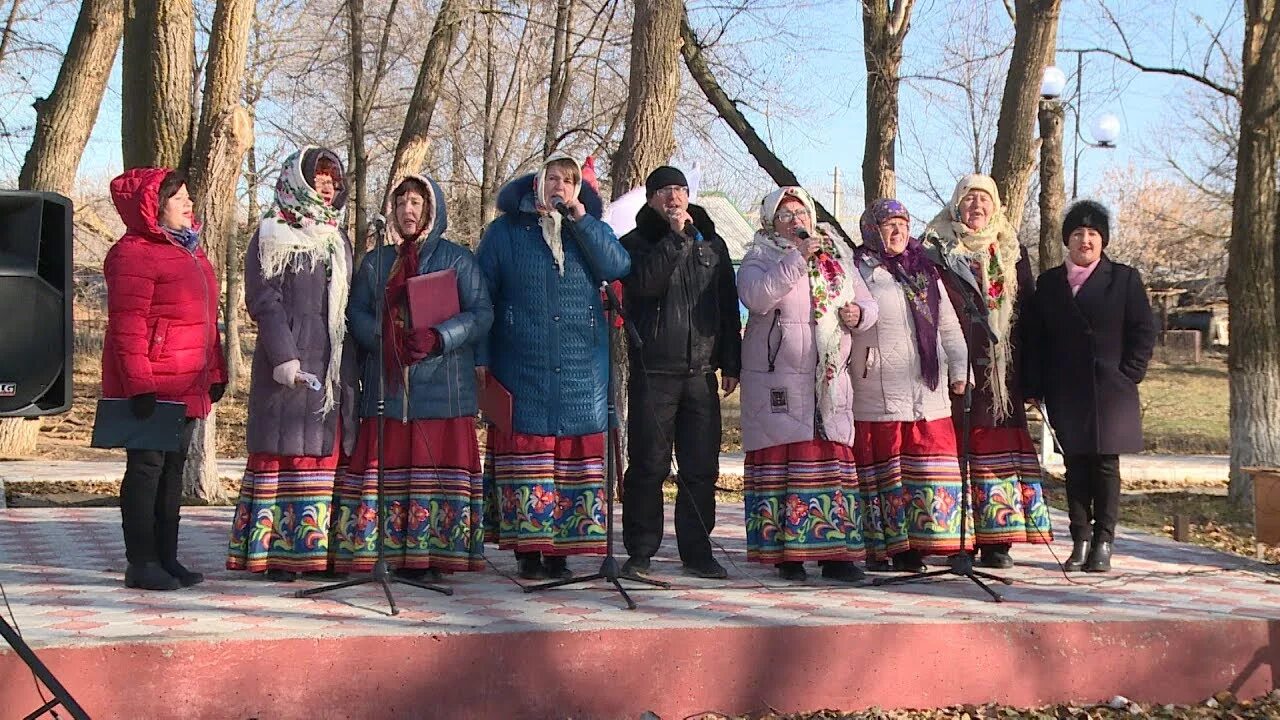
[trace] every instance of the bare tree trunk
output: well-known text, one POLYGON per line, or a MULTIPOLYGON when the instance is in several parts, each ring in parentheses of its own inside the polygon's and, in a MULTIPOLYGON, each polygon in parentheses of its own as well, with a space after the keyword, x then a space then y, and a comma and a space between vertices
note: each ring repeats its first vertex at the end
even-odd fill
POLYGON ((483 118, 479 220, 481 227, 485 226, 493 217, 496 209, 494 208, 498 185, 497 170, 497 134, 499 118, 495 108, 496 92, 496 69, 494 53, 494 16, 490 13, 485 16, 485 74, 483 118))
POLYGON ((427 157, 430 139, 428 135, 432 118, 439 96, 449 56, 458 34, 464 10, 461 0, 443 0, 435 20, 408 110, 403 130, 397 146, 389 175, 387 194, 392 190, 391 184, 405 174, 417 172, 421 169, 427 157))
POLYGON ((1280 295, 1276 275, 1280 261, 1280 190, 1277 186, 1277 165, 1280 160, 1280 11, 1275 0, 1248 0, 1245 4, 1245 32, 1243 48, 1240 129, 1227 280, 1232 330, 1228 356, 1230 393, 1231 461, 1229 496, 1234 505, 1247 506, 1253 502, 1252 481, 1241 469, 1250 466, 1280 466, 1280 295))
POLYGON ((191 192, 197 216, 204 222, 204 245, 211 258, 224 258, 231 235, 236 231, 234 219, 235 193, 244 153, 252 144, 252 120, 241 104, 249 32, 254 6, 253 0, 218 0, 214 15, 205 74, 205 83, 194 153, 190 168, 191 192))
POLYGON ((564 111, 567 103, 570 74, 569 32, 572 14, 572 0, 556 0, 556 11, 548 96, 546 128, 544 137, 543 152, 545 158, 554 151, 564 111))
MULTIPOLYGON (((208 254, 214 258, 224 258, 228 247, 234 247, 236 190, 245 152, 253 143, 253 122, 240 101, 244 77, 249 31, 254 9, 253 0, 218 0, 214 15, 205 78, 204 94, 190 178, 194 214, 204 222, 203 235, 208 254)), ((184 470, 183 495, 212 503, 225 500, 217 469, 215 408, 205 419, 197 421, 184 470)))
POLYGON ((998 188, 1009 219, 1015 228, 1019 227, 1036 159, 1036 145, 1034 130, 1043 68, 1052 63, 1055 53, 1057 28, 1061 0, 1016 0, 1015 34, 1009 69, 1002 98, 991 172, 998 188))
MULTIPOLYGON (((49 97, 37 99, 34 105, 36 116, 35 132, 18 180, 18 189, 48 191, 69 194, 89 136, 96 120, 121 36, 124 18, 122 0, 84 0, 57 79, 49 97)), ((0 418, 0 458, 28 457, 35 453, 41 423, 20 418, 0 418)), ((19 0, 14 0, 0 45, 0 59, 5 52, 19 0)))
MULTIPOLYGON (((367 144, 364 109, 366 105, 364 69, 364 0, 348 0, 347 5, 349 24, 349 68, 350 104, 348 121, 350 136, 350 154, 347 171, 352 183, 353 192, 349 195, 355 206, 354 217, 355 228, 354 249, 355 262, 358 267, 368 249, 367 144)), ((388 181, 394 183, 397 176, 394 172, 388 181)))
POLYGON ((8 47, 12 37, 14 25, 21 4, 21 0, 11 0, 11 4, 5 24, 2 30, 0 30, 0 65, 2 65, 7 53, 8 47))
POLYGON ((1044 101, 1040 103, 1039 124, 1041 142, 1040 163, 1040 187, 1039 204, 1040 210, 1039 271, 1043 272, 1062 263, 1064 247, 1061 241, 1061 225, 1065 193, 1064 182, 1063 143, 1064 109, 1060 102, 1044 101))
MULTIPOLYGON (((690 25, 686 15, 682 20, 681 31, 684 42, 682 52, 687 67, 696 83, 721 118, 733 130, 762 169, 780 186, 800 186, 797 177, 769 147, 717 81, 703 53, 704 49, 690 25)), ((840 227, 837 219, 815 199, 816 210, 821 221, 840 227)))
POLYGON ((17 459, 30 457, 34 455, 36 450, 41 423, 38 419, 20 418, 0 418, 0 459, 17 459))
POLYGON ((682 42, 681 25, 685 13, 684 0, 636 0, 632 32, 628 98, 622 141, 613 159, 611 170, 613 199, 642 184, 649 172, 668 161, 675 150, 674 120, 680 82, 679 63, 682 42))
POLYGON ((863 164, 864 199, 868 206, 877 199, 894 197, 896 192, 895 155, 898 126, 898 92, 904 40, 909 28, 912 0, 894 0, 891 4, 880 0, 862 0, 864 38, 864 55, 867 73, 866 102, 867 123, 863 164))
POLYGON ((227 288, 223 313, 226 330, 224 341, 228 381, 228 395, 239 391, 244 370, 244 359, 241 345, 243 295, 244 291, 243 262, 248 239, 256 229, 256 225, 262 213, 258 197, 260 178, 257 161, 255 144, 249 148, 246 154, 244 175, 248 193, 247 210, 247 225, 244 232, 238 232, 232 235, 234 242, 229 243, 226 258, 227 288))
POLYGON ((122 153, 124 168, 145 167, 187 168, 190 163, 192 139, 190 135, 192 108, 189 99, 194 63, 194 13, 192 0, 126 0, 123 39, 122 82, 122 153))
POLYGON ((36 118, 34 138, 25 158, 19 179, 19 189, 51 191, 66 195, 70 192, 79 163, 96 120, 121 37, 124 21, 122 0, 84 0, 57 79, 50 96, 35 101, 36 118))

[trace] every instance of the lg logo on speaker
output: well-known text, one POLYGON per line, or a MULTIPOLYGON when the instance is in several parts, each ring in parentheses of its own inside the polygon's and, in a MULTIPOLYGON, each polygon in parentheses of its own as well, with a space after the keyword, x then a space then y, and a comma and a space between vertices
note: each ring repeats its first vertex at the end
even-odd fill
POLYGON ((0 382, 0 397, 14 397, 17 393, 17 383, 7 382, 0 382))

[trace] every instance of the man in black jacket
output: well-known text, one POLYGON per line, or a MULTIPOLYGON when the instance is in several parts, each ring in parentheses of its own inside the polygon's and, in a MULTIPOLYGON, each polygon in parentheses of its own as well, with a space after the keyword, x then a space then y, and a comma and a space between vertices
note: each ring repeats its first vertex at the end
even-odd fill
POLYGON ((623 536, 629 558, 623 567, 624 574, 646 574, 663 538, 662 484, 670 473, 673 444, 678 465, 675 525, 679 552, 686 573, 705 578, 726 578, 727 572, 713 557, 709 535, 715 524, 715 483, 718 477, 721 424, 719 391, 730 394, 737 388, 740 366, 740 317, 732 261, 708 214, 700 207, 690 204, 686 179, 681 170, 666 166, 654 170, 646 180, 647 203, 637 214, 637 227, 620 240, 633 259, 630 275, 623 279, 625 306, 643 341, 643 348, 631 348, 629 396, 629 463, 623 490, 623 536))

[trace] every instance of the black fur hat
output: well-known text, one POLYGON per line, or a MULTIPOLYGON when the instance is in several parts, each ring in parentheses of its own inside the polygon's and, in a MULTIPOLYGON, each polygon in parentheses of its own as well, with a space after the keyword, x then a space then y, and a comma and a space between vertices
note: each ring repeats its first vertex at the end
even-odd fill
POLYGON ((1064 217, 1062 231, 1062 243, 1067 246, 1070 235, 1075 229, 1083 227, 1094 229, 1102 236, 1103 249, 1108 245, 1110 233, 1110 213, 1101 203, 1091 200, 1083 200, 1075 203, 1069 208, 1064 217))

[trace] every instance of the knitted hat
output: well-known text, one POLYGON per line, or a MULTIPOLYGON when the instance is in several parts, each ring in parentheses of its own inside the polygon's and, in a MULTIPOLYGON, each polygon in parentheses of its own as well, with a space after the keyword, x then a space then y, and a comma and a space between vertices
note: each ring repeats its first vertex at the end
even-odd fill
POLYGON ((1069 208, 1064 217, 1062 231, 1062 241, 1066 246, 1072 231, 1082 227, 1094 229, 1099 233, 1102 239, 1103 249, 1108 245, 1110 232, 1110 218, 1108 210, 1100 203, 1090 200, 1083 200, 1074 204, 1069 208))
POLYGON ((678 186, 687 187, 688 183, 682 171, 670 166, 660 166, 650 173, 645 181, 646 197, 652 197, 659 189, 669 186, 678 186))

